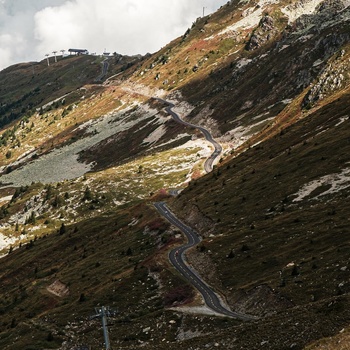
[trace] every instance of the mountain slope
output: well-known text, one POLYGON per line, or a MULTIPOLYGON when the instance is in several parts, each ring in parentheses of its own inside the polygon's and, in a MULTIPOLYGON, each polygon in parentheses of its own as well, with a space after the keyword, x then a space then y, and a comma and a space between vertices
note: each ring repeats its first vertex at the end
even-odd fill
POLYGON ((203 123, 209 123, 218 128, 218 135, 226 135, 225 140, 236 143, 235 130, 254 128, 255 132, 261 130, 288 104, 301 93, 305 94, 312 88, 303 101, 301 108, 310 107, 314 102, 347 86, 349 80, 347 72, 348 60, 346 53, 344 58, 341 50, 345 48, 349 41, 348 24, 348 10, 342 2, 306 2, 287 5, 282 2, 260 2, 256 8, 250 2, 244 3, 231 2, 216 14, 207 18, 199 19, 180 43, 171 44, 162 51, 155 62, 147 61, 142 67, 153 67, 142 70, 138 79, 149 84, 155 84, 171 89, 179 87, 185 99, 196 107, 190 114, 191 119, 199 120, 203 123), (311 86, 317 78, 327 76, 314 87, 311 86), (310 5, 316 11, 304 16, 303 11, 308 13, 310 5), (298 19, 291 23, 296 15, 298 19), (339 67, 332 71, 333 66, 339 67), (154 79, 160 76, 159 80, 154 79))
MULTIPOLYGON (((83 96, 78 89, 87 84, 96 82, 100 82, 102 68, 103 58, 95 56, 80 55, 82 56, 59 56, 56 63, 52 57, 50 57, 51 64, 48 66, 46 61, 19 64, 6 68, 0 72, 0 76, 2 83, 0 90, 0 127, 3 127, 12 122, 22 117, 28 117, 34 114, 37 108, 52 107, 52 101, 58 100, 58 102, 71 103, 76 101, 83 96)), ((128 68, 142 59, 141 56, 128 57, 128 56, 115 55, 114 57, 109 59, 109 64, 106 76, 101 78, 105 80, 108 77, 124 71, 128 68)))
MULTIPOLYGON (((0 273, 1 348, 6 349, 75 349, 82 345, 103 346, 99 319, 91 319, 95 306, 108 305, 119 310, 108 320, 112 346, 124 349, 220 348, 225 349, 318 349, 318 340, 334 348, 346 341, 350 322, 349 307, 350 278, 349 271, 349 146, 349 3, 341 1, 262 1, 258 3, 230 1, 216 13, 197 20, 186 33, 152 56, 130 58, 127 64, 117 55, 103 84, 94 80, 101 72, 100 59, 89 57, 67 58, 65 72, 75 72, 78 82, 63 79, 65 73, 44 70, 41 84, 56 77, 63 83, 58 92, 47 90, 35 107, 54 101, 74 85, 74 93, 65 100, 29 114, 26 110, 2 133, 0 234, 4 241, 0 273), (186 256, 188 261, 234 310, 259 316, 255 322, 240 322, 208 314, 197 292, 170 265, 166 253, 184 240, 179 232, 158 216, 151 202, 165 199, 175 213, 202 235, 203 241, 186 256), (213 172, 205 175, 202 166, 210 151, 198 131, 174 122, 164 109, 167 105, 154 97, 161 97, 175 104, 175 111, 187 121, 208 128, 225 149, 213 172)), ((9 87, 2 95, 9 99, 24 95, 31 83, 24 79, 23 83, 9 87)), ((30 67, 14 66, 0 74, 13 74, 30 67)), ((20 111, 29 103, 22 99, 16 108, 20 111)))

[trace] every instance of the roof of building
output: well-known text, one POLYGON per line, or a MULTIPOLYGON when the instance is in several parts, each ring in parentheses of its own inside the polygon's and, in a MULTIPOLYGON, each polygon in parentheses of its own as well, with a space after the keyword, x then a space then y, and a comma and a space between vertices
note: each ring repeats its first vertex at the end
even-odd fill
POLYGON ((89 50, 83 49, 70 49, 67 51, 72 52, 86 52, 89 50))

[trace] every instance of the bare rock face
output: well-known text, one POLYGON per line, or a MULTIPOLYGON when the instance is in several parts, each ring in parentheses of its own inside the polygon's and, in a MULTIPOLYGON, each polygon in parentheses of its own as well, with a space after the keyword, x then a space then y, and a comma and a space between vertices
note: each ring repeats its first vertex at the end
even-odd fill
POLYGON ((214 222, 208 217, 207 217, 201 212, 197 206, 194 205, 193 204, 188 212, 188 216, 186 217, 186 221, 191 227, 195 227, 196 230, 203 236, 209 236, 210 233, 214 230, 215 226, 214 222))
POLYGON ((263 40, 261 36, 256 34, 253 34, 250 39, 248 44, 247 45, 247 50, 250 51, 259 48, 263 40))
POLYGON ((343 49, 338 55, 336 59, 324 67, 322 74, 320 74, 317 80, 313 85, 305 96, 302 103, 303 108, 311 107, 318 101, 322 100, 328 95, 333 93, 338 90, 342 89, 346 84, 349 74, 348 75, 350 65, 347 59, 343 59, 345 52, 343 49))
POLYGON ((260 21, 258 26, 251 36, 249 41, 246 46, 246 49, 249 51, 254 50, 258 48, 271 39, 273 33, 275 28, 274 25, 274 21, 272 17, 268 15, 265 15, 260 21))
POLYGON ((259 27, 264 31, 270 31, 274 29, 274 22, 273 18, 268 15, 266 15, 260 20, 259 27))
POLYGON ((316 11, 312 14, 304 14, 297 18, 295 22, 295 29, 298 31, 313 27, 317 30, 319 30, 324 26, 329 26, 333 22, 337 21, 340 17, 340 13, 346 8, 342 0, 327 0, 322 2, 317 6, 316 11))
POLYGON ((194 268, 211 286, 215 286, 221 290, 224 288, 220 279, 219 274, 214 262, 212 261, 210 253, 206 251, 202 251, 199 249, 193 249, 190 253, 186 255, 189 262, 194 268))
POLYGON ((293 303, 280 294, 275 292, 272 288, 265 284, 256 287, 250 290, 243 293, 238 299, 234 301, 234 309, 238 311, 256 315, 258 316, 262 316, 294 306, 293 303))

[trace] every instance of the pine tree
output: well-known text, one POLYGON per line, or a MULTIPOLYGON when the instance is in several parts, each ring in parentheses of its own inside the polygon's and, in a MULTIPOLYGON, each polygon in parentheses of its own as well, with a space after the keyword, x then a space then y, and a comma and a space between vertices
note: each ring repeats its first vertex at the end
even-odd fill
POLYGON ((127 256, 131 256, 133 254, 132 251, 131 247, 129 247, 126 253, 127 256))
POLYGON ((62 223, 59 231, 59 234, 62 235, 66 232, 66 228, 64 224, 65 223, 62 223))

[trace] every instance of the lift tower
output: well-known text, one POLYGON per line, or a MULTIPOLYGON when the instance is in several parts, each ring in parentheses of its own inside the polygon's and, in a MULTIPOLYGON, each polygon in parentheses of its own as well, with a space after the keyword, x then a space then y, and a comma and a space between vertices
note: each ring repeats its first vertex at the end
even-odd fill
POLYGON ((107 325, 107 317, 112 316, 114 316, 116 312, 111 311, 109 307, 105 307, 103 306, 101 307, 96 307, 95 310, 96 314, 91 318, 101 318, 102 320, 102 324, 104 337, 105 347, 106 350, 111 350, 109 336, 107 325))

